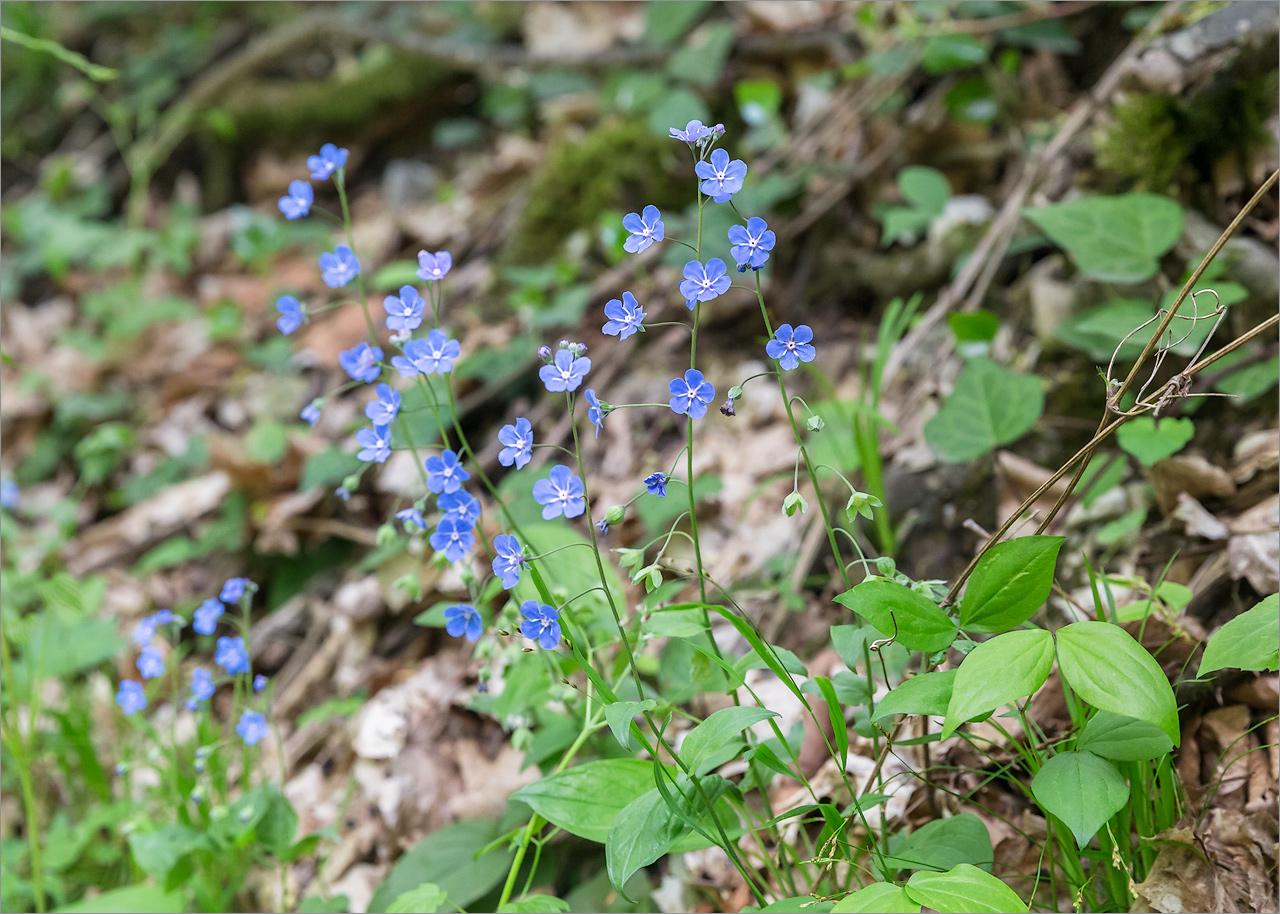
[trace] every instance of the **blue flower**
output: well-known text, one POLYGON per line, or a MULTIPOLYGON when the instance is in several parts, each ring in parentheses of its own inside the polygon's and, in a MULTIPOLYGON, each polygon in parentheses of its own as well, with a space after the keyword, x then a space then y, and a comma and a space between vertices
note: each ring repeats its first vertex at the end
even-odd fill
POLYGON ((411 378, 419 374, 449 374, 452 370, 454 360, 460 356, 460 343, 456 340, 450 339, 443 330, 436 328, 431 330, 426 338, 409 340, 404 347, 405 356, 394 356, 391 361, 393 366, 399 370, 402 377, 411 378))
POLYGON ((643 330, 644 311, 631 292, 626 291, 621 300, 613 299, 606 303, 604 311, 608 320, 601 330, 606 335, 616 335, 623 341, 639 330, 643 330))
POLYGON ((276 309, 281 315, 277 320, 277 326, 282 334, 289 335, 300 327, 305 318, 305 311, 297 299, 292 296, 286 295, 280 297, 276 303, 276 309))
POLYGON ((156 647, 149 645, 143 648, 136 662, 136 666, 144 680, 158 677, 164 674, 164 660, 160 652, 156 647))
POLYGON ((438 522, 436 529, 429 538, 430 545, 436 552, 443 552, 450 562, 456 562, 465 557, 475 544, 475 536, 469 527, 455 517, 446 516, 438 522))
POLYGON ((378 380, 381 374, 381 369, 379 364, 383 358, 383 350, 379 347, 370 347, 367 342, 362 342, 348 350, 339 353, 339 363, 347 372, 352 379, 372 383, 378 380))
POLYGON ((531 424, 527 418, 519 417, 514 424, 503 425, 498 434, 499 442, 504 445, 497 456, 502 466, 515 466, 517 470, 521 469, 531 461, 531 452, 533 444, 533 434, 531 424))
POLYGON ((610 532, 611 527, 606 518, 603 518, 595 522, 595 526, 601 535, 605 536, 610 532))
POLYGON ((746 164, 740 158, 730 161, 729 154, 723 149, 716 149, 711 153, 710 160, 697 163, 694 170, 697 176, 704 179, 700 186, 701 193, 712 197, 715 202, 720 203, 728 202, 734 194, 742 189, 747 170, 746 164))
POLYGON ((311 170, 311 177, 316 180, 326 180, 340 168, 344 167, 348 158, 348 149, 340 148, 331 143, 326 143, 321 147, 319 155, 308 157, 306 165, 311 170))
POLYGON ((423 530, 427 529, 427 525, 421 512, 417 509, 412 507, 401 510, 395 514, 395 518, 399 520, 407 526, 412 524, 423 530))
POLYGON ((401 396, 397 390, 385 383, 379 383, 375 389, 376 399, 367 404, 365 410, 366 417, 376 426, 389 426, 396 420, 401 403, 401 396))
POLYGON ((157 624, 164 625, 172 623, 175 618, 171 610, 166 608, 156 612, 151 618, 155 620, 157 624))
POLYGON ((398 296, 388 296, 384 298, 384 309, 387 315, 386 320, 387 328, 394 331, 414 330, 421 326, 426 303, 414 287, 406 285, 400 288, 398 296))
POLYGON ((686 264, 683 271, 684 280, 679 284, 680 292, 686 300, 687 307, 692 310, 695 302, 703 302, 711 300, 726 292, 731 284, 726 265, 721 258, 712 258, 704 265, 697 261, 691 261, 686 264))
POLYGON ((473 642, 477 641, 482 634, 483 626, 481 617, 472 605, 465 604, 447 606, 444 611, 444 616, 446 623, 446 630, 450 636, 457 637, 465 636, 468 641, 473 642))
POLYGON ((732 245, 730 251, 731 255, 738 264, 739 272, 745 271, 748 266, 756 271, 769 259, 769 252, 773 249, 776 239, 774 232, 768 229, 766 221, 758 217, 751 217, 746 226, 734 225, 728 231, 728 238, 732 245))
POLYGON ((536 502, 543 506, 542 517, 548 520, 562 515, 567 518, 574 518, 584 513, 586 507, 584 486, 582 480, 571 472, 567 466, 557 465, 550 470, 549 478, 536 481, 531 491, 536 502))
POLYGON ((236 732, 248 746, 252 746, 269 736, 269 728, 262 713, 255 711, 246 710, 242 715, 236 727, 236 732))
POLYGON ((144 618, 135 625, 132 635, 132 640, 140 646, 146 645, 154 638, 158 624, 155 614, 144 618))
POLYGON ((623 227, 632 234, 624 243, 624 250, 630 253, 639 253, 651 246, 654 242, 664 240, 665 232, 659 209, 651 204, 643 209, 643 214, 629 213, 623 219, 623 227))
POLYGON ((300 418, 307 422, 310 426, 314 426, 319 420, 321 415, 321 411, 317 401, 312 400, 300 413, 300 418))
POLYGON ((715 389, 710 383, 705 381, 702 372, 695 369, 688 369, 682 378, 673 379, 669 385, 670 398, 669 403, 674 412, 687 415, 695 419, 703 417, 707 411, 707 406, 715 396, 715 389))
POLYGON ((712 135, 714 129, 704 125, 698 120, 690 120, 683 131, 676 128, 669 128, 670 137, 691 144, 701 141, 712 135))
POLYGON ((415 274, 426 281, 434 281, 442 279, 452 268, 452 258, 450 253, 446 251, 439 251, 433 254, 423 250, 418 253, 419 268, 415 274))
POLYGON ((268 683, 268 679, 264 674, 259 674, 254 677, 252 685, 254 691, 260 693, 265 689, 268 683))
POLYGON ((509 590, 516 586, 519 581, 521 570, 526 561, 522 546, 514 535, 501 534, 496 537, 493 544, 495 557, 492 561, 492 569, 494 574, 501 578, 502 585, 505 590, 509 590))
POLYGON ((349 501, 352 492, 345 486, 340 486, 334 490, 334 495, 345 503, 349 501))
POLYGON ((16 508, 19 502, 20 493, 17 484, 12 480, 8 479, 0 480, 0 508, 9 509, 16 508))
POLYGON ((453 450, 445 449, 440 455, 426 458, 424 464, 427 474, 427 486, 430 491, 437 494, 457 492, 465 481, 470 478, 470 474, 462 468, 458 455, 453 450))
POLYGON ((319 258, 319 266, 322 272, 322 280, 331 288, 340 288, 346 286, 361 270, 360 262, 348 245, 336 245, 334 251, 321 254, 319 258))
POLYGON ((120 684, 116 697, 116 701, 126 716, 130 716, 147 707, 147 701, 142 684, 134 680, 123 680, 120 684))
POLYGON ((218 618, 225 612, 223 604, 215 598, 208 598, 194 612, 193 628, 197 633, 205 635, 212 635, 216 627, 218 618))
POLYGON ((659 472, 655 472, 644 479, 644 484, 648 492, 659 497, 666 497, 666 489, 669 478, 666 474, 659 472))
POLYGON ((196 701, 205 701, 212 697, 216 690, 210 671, 202 667, 197 667, 192 670, 191 683, 191 691, 196 701))
POLYGON ((360 461, 383 463, 389 458, 391 450, 390 445, 390 429, 386 426, 377 426, 371 429, 360 429, 356 434, 356 444, 361 447, 356 456, 360 461))
POLYGON ((561 639, 561 630, 558 611, 550 605, 542 604, 535 600, 526 600, 521 607, 521 613, 525 618, 520 627, 524 637, 537 642, 543 649, 550 650, 555 648, 561 639))
POLYGON ((215 662, 225 670, 228 675, 248 673, 250 669, 247 651, 243 637, 234 637, 224 636, 218 638, 215 653, 215 662))
POLYGON ((595 436, 598 440, 599 431, 603 428, 603 420, 606 414, 604 409, 593 389, 587 389, 584 396, 589 406, 587 414, 589 419, 596 428, 595 436))
POLYGON ((280 197, 278 203, 279 209, 287 219, 293 220, 307 215, 314 199, 313 190, 308 182, 300 180, 290 182, 287 195, 280 197))
POLYGON ((461 489, 456 492, 441 494, 437 499, 436 505, 438 510, 442 512, 442 519, 452 518, 458 521, 464 528, 469 530, 475 527, 481 515, 481 506, 479 501, 469 493, 461 489))
POLYGON ((247 578, 241 577, 229 578, 222 587, 219 598, 225 605, 236 605, 253 586, 251 581, 247 578))
POLYGON ((552 364, 544 365, 539 371, 539 375, 549 392, 575 391, 591 368, 591 360, 585 356, 575 357, 567 348, 556 351, 552 364))
POLYGON ((774 339, 767 342, 766 351, 769 358, 777 359, 784 370, 792 370, 797 368, 800 362, 811 362, 816 356, 816 349, 811 343, 814 334, 808 325, 800 325, 794 328, 787 322, 777 328, 774 339))

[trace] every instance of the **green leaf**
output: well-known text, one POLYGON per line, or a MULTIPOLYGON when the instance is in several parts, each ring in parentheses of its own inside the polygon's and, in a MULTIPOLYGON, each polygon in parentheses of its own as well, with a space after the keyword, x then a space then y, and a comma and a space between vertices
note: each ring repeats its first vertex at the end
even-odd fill
POLYGON ((917 209, 933 216, 941 215, 951 195, 951 187, 945 176, 939 170, 925 166, 908 166, 898 173, 897 183, 902 196, 917 209))
POLYGON ((750 905, 742 907, 742 914, 766 914, 766 912, 780 912, 784 914, 815 914, 833 911, 832 903, 828 901, 817 901, 810 895, 781 898, 762 907, 750 905))
POLYGON ((918 871, 908 881, 905 888, 910 899, 943 914, 1008 914, 1012 912, 1026 913, 1027 907, 1013 891, 997 878, 970 864, 960 864, 945 873, 918 871))
MULTIPOLYGON (((1280 374, 1280 356, 1273 356, 1269 359, 1248 365, 1230 373, 1218 380, 1214 386, 1215 390, 1232 396, 1236 405, 1247 403, 1274 387, 1280 374)), ((1220 359, 1216 364, 1224 369, 1235 362, 1228 363, 1229 356, 1220 359)), ((1248 353, 1237 350, 1239 354, 1243 357, 1248 353)))
POLYGON ((363 464, 352 453, 336 447, 331 447, 326 450, 312 455, 304 466, 298 489, 301 492, 317 487, 337 486, 348 475, 360 469, 363 464))
POLYGON ((1192 421, 1187 418, 1161 418, 1158 422, 1149 416, 1140 416, 1119 427, 1116 433, 1119 446, 1139 460, 1145 466, 1149 466, 1178 452, 1194 437, 1195 430, 1192 421))
POLYGON ((386 912, 391 904, 404 893, 427 882, 434 883, 444 891, 452 904, 464 908, 493 889, 507 875, 514 853, 504 845, 476 858, 475 854, 499 837, 499 826, 497 822, 486 820, 462 820, 429 834, 398 860, 372 898, 368 908, 369 912, 386 912))
POLYGON ((1057 632, 1057 655, 1061 675, 1083 700, 1098 709, 1125 715, 1152 723, 1169 735, 1175 745, 1180 741, 1176 700, 1166 677, 1155 659, 1120 627, 1105 622, 1085 621, 1065 626, 1057 632))
POLYGON ((1277 648, 1280 638, 1280 595, 1272 594, 1249 610, 1228 621, 1210 638, 1201 660, 1197 675, 1200 676, 1227 667, 1253 671, 1276 670, 1280 664, 1280 653, 1277 648))
MULTIPOLYGON (((655 0, 645 8, 646 21, 644 36, 644 41, 662 44, 670 43, 684 35, 711 5, 710 0, 655 0)), ((678 124, 683 129, 685 121, 678 124)), ((676 126, 674 122, 669 126, 676 126)))
MULTIPOLYGON (((1096 362, 1107 363, 1119 347, 1118 361, 1129 361, 1138 357, 1150 336, 1149 332, 1141 331, 1124 340, 1127 335, 1152 317, 1151 302, 1137 299, 1118 299, 1079 314, 1063 322, 1054 332, 1055 337, 1069 346, 1085 352, 1096 362)), ((1147 329, 1154 331, 1154 324, 1147 329)))
POLYGON ((371 291, 386 293, 396 292, 399 288, 405 285, 417 285, 421 281, 416 272, 420 265, 415 260, 399 260, 387 263, 383 266, 373 275, 370 286, 371 291))
POLYGON ((244 441, 245 456, 255 460, 266 463, 279 463, 284 457, 288 449, 288 443, 285 429, 280 423, 266 419, 258 419, 246 435, 244 441))
POLYGON ((944 716, 947 710, 958 669, 919 674, 905 681, 885 695, 876 706, 872 717, 873 721, 897 714, 944 716))
POLYGON ((980 310, 972 312, 960 312, 949 314, 947 318, 948 323, 955 337, 958 342, 989 342, 993 340, 999 326, 999 319, 995 313, 988 311, 980 310))
POLYGON ((14 684, 23 691, 31 687, 33 677, 38 674, 46 678, 67 678, 94 667, 116 655, 129 643, 117 633, 117 623, 110 619, 64 622, 54 619, 50 613, 42 611, 28 632, 29 640, 21 658, 13 663, 14 684))
POLYGON ((1086 750, 1100 757, 1122 761, 1138 761, 1158 758, 1172 750, 1172 742, 1165 732, 1151 723, 1106 711, 1099 711, 1088 720, 1076 739, 1077 750, 1086 750))
POLYGON ((995 859, 989 833, 980 818, 971 813, 961 813, 949 818, 933 820, 912 832, 898 845, 894 853, 884 858, 886 868, 947 870, 961 863, 967 863, 990 869, 995 859))
POLYGON ((960 627, 968 631, 983 633, 995 633, 1009 630, 1025 622, 1046 600, 1051 590, 1057 555, 1065 538, 1060 536, 1027 536, 1000 543, 988 550, 979 561, 967 585, 960 607, 960 627))
POLYGON ((129 845, 135 862, 142 871, 162 881, 178 863, 180 859, 195 850, 214 850, 214 845, 207 836, 184 825, 172 823, 150 833, 134 833, 129 836, 129 845))
POLYGON ((271 782, 264 782, 259 789, 266 808, 255 828, 255 836, 258 842, 279 856, 285 854, 292 845, 298 828, 298 817, 290 802, 280 790, 271 782))
POLYGON ((630 726, 635 716, 645 711, 651 710, 658 704, 652 699, 647 699, 643 701, 620 701, 607 705, 605 709, 606 720, 619 744, 626 750, 631 751, 635 748, 630 726))
MULTIPOLYGON (((672 850, 691 830, 684 817, 700 820, 709 813, 699 793, 687 778, 682 774, 668 791, 680 806, 684 816, 679 815, 669 807, 656 787, 627 805, 615 818, 606 841, 606 863, 609 877, 615 888, 622 890, 630 877, 641 867, 649 865, 672 850)), ((712 804, 732 785, 718 776, 700 777, 700 782, 712 804)))
POLYGON ((911 899, 903 888, 889 883, 878 882, 865 887, 845 897, 832 908, 832 914, 919 914, 922 906, 911 899))
POLYGON ((107 890, 97 895, 56 909, 55 914, 167 914, 171 912, 182 912, 186 910, 186 902, 182 891, 165 891, 159 884, 143 883, 107 890))
POLYGON ((865 619, 888 638, 896 635, 897 641, 909 649, 931 653, 946 649, 955 638, 956 624, 944 611, 929 599, 898 583, 884 580, 863 581, 835 600, 865 619))
POLYGON ((927 444, 943 462, 958 463, 974 459, 1019 438, 1032 427, 1043 412, 1044 396, 1039 378, 1003 368, 984 356, 972 360, 963 369, 952 392, 938 413, 926 422, 924 429, 927 444))
POLYGON ((1145 281, 1155 275, 1159 267, 1159 258, 1172 248, 1182 231, 1184 218, 1181 206, 1171 198, 1149 193, 1131 193, 1126 195, 1094 197, 1023 210, 1023 214, 1040 228, 1054 243, 1067 250, 1083 273, 1099 281, 1130 284, 1145 281))
MULTIPOLYGON (((700 28, 689 37, 683 47, 668 59, 666 72, 673 80, 686 82, 699 86, 711 86, 719 81, 725 62, 732 48, 735 35, 734 25, 727 22, 711 22, 700 28)), ((678 124, 682 129, 686 122, 678 124)))
POLYGON ((617 814, 631 802, 653 789, 654 781, 653 763, 645 760, 624 758, 591 761, 550 774, 514 793, 511 798, 524 802, 545 819, 568 832, 598 843, 604 843, 617 814))
POLYGON ((446 903, 446 893, 437 885, 433 883, 425 883, 415 888, 400 894, 391 905, 387 907, 388 914, 437 914, 446 903))
POLYGON ((934 35, 925 42, 922 65, 927 74, 936 74, 977 65, 986 61, 988 53, 987 45, 976 37, 964 34, 934 35))
POLYGON ((310 896, 301 900, 298 905, 297 910, 298 914, 344 914, 351 908, 348 897, 344 895, 330 897, 310 896))
POLYGON ((558 914, 570 911, 570 906, 568 902, 557 897, 544 894, 534 894, 515 902, 511 902, 500 907, 498 912, 507 912, 531 914, 558 914))
POLYGON ((1113 764, 1090 753, 1065 751, 1048 760, 1032 780, 1031 789, 1036 801, 1044 810, 1060 819, 1072 832, 1079 847, 1083 848, 1103 824, 1124 807, 1129 797, 1129 785, 1113 764))
POLYGON ((777 712, 754 706, 735 706, 714 712, 687 734, 680 746, 680 758, 694 775, 701 775, 725 760, 718 758, 719 751, 735 739, 748 727, 762 720, 779 716, 777 712))
POLYGON ((1046 630, 1027 630, 1005 633, 978 645, 965 657, 958 670, 948 707, 942 735, 945 739, 961 724, 1019 698, 1033 694, 1047 679, 1053 660, 1053 638, 1046 630))

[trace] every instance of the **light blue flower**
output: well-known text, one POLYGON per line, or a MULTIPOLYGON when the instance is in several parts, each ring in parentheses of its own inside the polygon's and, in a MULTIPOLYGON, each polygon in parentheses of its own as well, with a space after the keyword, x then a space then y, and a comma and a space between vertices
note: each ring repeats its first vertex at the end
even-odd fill
POLYGON ((349 246, 340 244, 335 246, 334 251, 321 254, 319 258, 319 266, 322 272, 322 280, 331 288, 340 288, 346 286, 361 270, 360 262, 349 246))
POLYGON ((365 410, 366 417, 376 426, 389 426, 395 421, 402 401, 399 392, 386 383, 379 383, 375 389, 376 399, 367 404, 365 410))
POLYGON ((525 619, 521 624, 521 633, 530 640, 536 641, 543 649, 550 650, 557 646, 561 638, 561 630, 558 611, 548 604, 541 604, 535 600, 526 600, 521 607, 521 613, 525 619))
POLYGON ((515 466, 517 470, 521 469, 531 461, 531 452, 533 444, 533 434, 531 424, 527 418, 520 417, 512 424, 503 425, 498 434, 499 442, 504 445, 497 456, 502 466, 515 466))
POLYGON ((766 221, 758 217, 751 217, 746 226, 734 225, 728 231, 728 238, 732 245, 730 251, 731 255, 737 263, 739 271, 743 272, 748 267, 754 270, 759 270, 769 258, 769 252, 773 249, 776 239, 775 233, 768 229, 766 221))
POLYGON ((191 691, 196 702, 205 701, 212 697, 216 690, 210 671, 202 667, 197 667, 192 670, 191 685, 191 691))
POLYGON ((571 391, 576 390, 591 368, 591 360, 585 356, 577 357, 567 349, 560 349, 555 354, 553 362, 540 368, 539 375, 548 391, 553 392, 571 391))
POLYGON ((501 534, 495 537, 493 544, 495 555, 492 561, 492 572, 500 578, 504 589, 509 590, 516 586, 520 579, 521 570, 526 561, 522 546, 514 535, 501 534))
POLYGON ((725 263, 721 258, 712 258, 704 265, 697 261, 691 261, 686 264, 683 271, 684 280, 680 284, 679 288, 688 308, 692 311, 695 302, 704 302, 714 299, 729 289, 731 283, 725 263))
POLYGON ((136 662, 136 667, 144 680, 155 678, 164 675, 164 662, 162 654, 156 647, 149 645, 142 649, 136 662))
POLYGON ((669 385, 670 398, 669 403, 672 410, 678 414, 685 414, 694 419, 703 417, 707 411, 707 405, 714 399, 715 391, 713 385, 705 381, 702 373, 695 369, 690 369, 685 372, 683 377, 672 380, 669 385))
POLYGON ((319 155, 311 156, 307 158, 307 166, 311 172, 311 177, 316 180, 326 180, 340 168, 344 167, 348 159, 348 149, 340 148, 331 143, 326 143, 321 147, 319 155))
POLYGON ((277 321, 277 326, 283 335, 289 335, 301 326, 305 318, 305 310, 296 298, 285 294, 276 301, 276 308, 280 315, 277 321))
POLYGON ((215 653, 215 662, 224 669, 228 675, 235 675, 250 672, 249 658, 243 637, 232 637, 224 636, 218 638, 215 653))
POLYGON ((356 434, 356 444, 361 448, 356 455, 360 461, 383 463, 389 458, 391 451, 390 443, 391 435, 389 427, 385 426, 377 426, 371 429, 367 428, 359 430, 356 434))
POLYGON ((436 281, 442 279, 450 270, 452 266, 452 258, 450 253, 446 251, 440 251, 433 254, 423 250, 418 253, 419 268, 415 274, 426 281, 436 281))
POLYGON ((387 328, 394 331, 414 330, 421 326, 425 307, 425 301, 413 286, 405 285, 400 288, 398 296, 385 296, 384 301, 384 309, 387 315, 386 320, 387 328))
POLYGON ((616 335, 623 341, 638 331, 643 331, 644 311, 630 291, 625 291, 621 300, 613 299, 606 303, 604 310, 606 317, 610 319, 603 325, 602 332, 606 335, 616 335))
POLYGON ((468 530, 473 529, 481 516, 481 506, 479 500, 464 490, 460 489, 455 492, 442 494, 437 498, 436 507, 442 514, 442 518, 453 518, 468 530))
POLYGON ((370 383, 376 382, 382 373, 379 363, 383 360, 383 350, 378 347, 372 347, 366 342, 362 342, 351 348, 339 353, 339 363, 352 379, 370 383))
POLYGON ((477 641, 483 632, 483 624, 480 616, 473 606, 466 604, 459 604, 446 607, 444 611, 444 616, 446 623, 446 631, 453 637, 465 636, 468 641, 473 642, 477 641))
POLYGON ((460 356, 460 343, 456 340, 450 339, 443 330, 436 328, 430 331, 425 339, 419 338, 410 340, 404 345, 404 356, 394 356, 390 363, 399 371, 402 377, 411 378, 419 374, 447 374, 452 371, 454 361, 460 356))
POLYGON ((665 232, 660 210, 655 206, 649 205, 643 209, 643 214, 630 213, 623 217, 623 226, 631 234, 624 243, 624 250, 630 253, 639 253, 651 246, 654 242, 664 240, 665 232))
POLYGON ((314 199, 313 189, 307 181, 297 180, 290 182, 287 195, 280 197, 277 205, 287 219, 293 220, 307 215, 314 199))
POLYGON ((437 494, 457 492, 470 477, 469 473, 463 469, 457 453, 450 449, 444 449, 440 455, 426 458, 424 464, 427 474, 427 486, 430 491, 437 494))
POLYGON ((742 189, 747 170, 746 164, 740 159, 730 160, 728 153, 723 149, 715 149, 711 154, 709 161, 698 162, 694 169, 697 176, 704 179, 700 186, 701 193, 712 197, 715 202, 720 203, 728 202, 734 194, 742 189))
POLYGON ((142 684, 134 680, 123 680, 120 684, 116 697, 116 701, 126 716, 130 716, 147 707, 147 699, 142 684))
POLYGON ((205 635, 212 635, 216 627, 218 618, 226 611, 223 604, 215 598, 208 598, 194 612, 193 628, 197 633, 205 635))
POLYGON ((269 736, 270 731, 263 714, 255 711, 245 710, 242 715, 236 727, 236 732, 248 746, 252 746, 269 736))
POLYGON ((582 515, 586 507, 584 486, 582 480, 571 472, 567 466, 557 465, 550 470, 549 478, 536 481, 531 491, 536 502, 543 506, 542 517, 548 520, 562 515, 569 519, 582 515))
POLYGON ((811 362, 816 356, 816 349, 811 343, 813 336, 813 330, 807 325, 800 325, 794 328, 788 323, 784 323, 775 330, 775 337, 766 344, 766 352, 769 358, 778 360, 784 370, 794 370, 802 362, 811 362))
POLYGON ((442 552, 450 562, 457 562, 466 556, 475 545, 475 536, 471 529, 454 517, 446 516, 440 520, 429 539, 430 546, 437 552, 442 552))

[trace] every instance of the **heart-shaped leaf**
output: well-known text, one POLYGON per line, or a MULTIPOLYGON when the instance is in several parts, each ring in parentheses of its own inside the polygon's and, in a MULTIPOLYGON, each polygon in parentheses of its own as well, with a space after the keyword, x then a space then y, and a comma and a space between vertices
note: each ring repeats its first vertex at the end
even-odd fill
POLYGON ((965 366, 940 411, 925 423, 924 430, 926 441, 935 454, 946 463, 958 463, 972 460, 1020 437, 1032 427, 1043 412, 1044 396, 1040 379, 1001 367, 984 356, 972 360, 965 366))
POLYGON ((1181 206, 1171 198, 1149 193, 1133 193, 1123 195, 1094 197, 1023 210, 1023 214, 1040 228, 1054 243, 1066 249, 1082 272, 1098 281, 1119 283, 1138 283, 1153 277, 1159 268, 1159 258, 1172 248, 1182 231, 1184 218, 1181 206))
POLYGON ((1036 800, 1044 810, 1060 819, 1072 831, 1078 846, 1084 847, 1103 824, 1122 808, 1129 798, 1129 785, 1113 764, 1088 752, 1066 752, 1058 754, 1048 760, 1032 780, 1031 789, 1036 800))

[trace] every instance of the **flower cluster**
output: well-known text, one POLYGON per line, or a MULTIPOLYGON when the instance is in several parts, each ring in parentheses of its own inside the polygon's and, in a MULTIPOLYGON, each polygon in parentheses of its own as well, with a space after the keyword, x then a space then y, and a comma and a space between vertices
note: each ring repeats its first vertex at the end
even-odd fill
MULTIPOLYGON (((143 682, 165 676, 165 656, 154 642, 162 626, 173 625, 181 628, 185 621, 168 609, 162 609, 137 623, 132 633, 132 640, 140 649, 135 664, 143 682)), ((223 585, 218 597, 206 599, 193 613, 192 628, 198 635, 213 636, 227 607, 246 604, 258 587, 246 577, 229 578, 223 585)), ((228 678, 251 673, 250 656, 243 636, 217 637, 214 662, 228 678)), ((213 697, 219 683, 209 669, 198 665, 191 671, 190 696, 184 704, 192 712, 213 697)), ((132 716, 148 706, 145 684, 136 680, 127 679, 120 683, 115 700, 126 716, 132 716)), ((246 711, 237 730, 250 746, 261 739, 266 726, 264 717, 258 712, 246 711), (245 717, 252 715, 249 719, 251 725, 245 726, 245 717)), ((267 678, 260 674, 253 679, 253 691, 262 692, 267 686, 267 678)))

